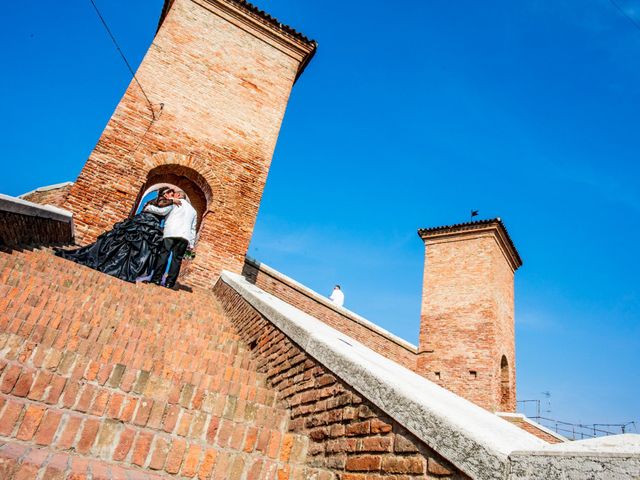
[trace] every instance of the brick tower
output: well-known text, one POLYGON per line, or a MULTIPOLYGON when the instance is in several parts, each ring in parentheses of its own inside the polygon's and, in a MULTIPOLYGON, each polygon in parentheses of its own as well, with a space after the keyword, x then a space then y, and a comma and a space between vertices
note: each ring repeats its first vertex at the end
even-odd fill
POLYGON ((156 36, 136 74, 139 83, 131 82, 69 194, 65 206, 74 213, 77 238, 80 243, 88 243, 113 224, 133 214, 144 193, 158 184, 169 183, 184 189, 198 213, 199 241, 196 248, 197 255, 187 275, 189 283, 211 287, 222 269, 240 272, 250 240, 280 127, 292 86, 315 52, 316 44, 246 2, 239 0, 166 0, 156 36))
POLYGON ((523 263, 500 218, 450 226, 422 229, 418 232, 425 244, 425 260, 419 350, 417 369, 421 374, 460 395, 491 411, 514 412, 516 407, 515 384, 514 285, 514 273, 523 263))

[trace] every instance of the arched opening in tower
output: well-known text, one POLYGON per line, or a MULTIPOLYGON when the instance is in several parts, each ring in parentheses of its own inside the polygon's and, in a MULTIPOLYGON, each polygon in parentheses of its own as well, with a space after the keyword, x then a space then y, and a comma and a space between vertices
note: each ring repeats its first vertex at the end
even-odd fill
POLYGON ((137 199, 131 212, 131 216, 135 215, 143 204, 160 188, 165 186, 177 188, 184 192, 188 200, 197 212, 197 226, 198 231, 202 225, 203 218, 208 210, 212 197, 211 189, 204 177, 191 168, 180 165, 169 164, 159 166, 149 171, 146 182, 140 190, 137 199))
POLYGON ((501 394, 500 405, 502 411, 508 411, 510 407, 511 389, 509 374, 509 367, 508 360, 504 354, 501 359, 500 368, 501 394))

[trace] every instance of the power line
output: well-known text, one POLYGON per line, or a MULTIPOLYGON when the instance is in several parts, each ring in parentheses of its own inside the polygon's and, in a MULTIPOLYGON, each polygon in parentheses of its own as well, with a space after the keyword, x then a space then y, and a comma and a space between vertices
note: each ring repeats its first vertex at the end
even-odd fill
POLYGON ((633 426, 633 430, 637 432, 637 426, 635 421, 630 421, 625 423, 615 424, 584 424, 567 422, 541 416, 529 417, 545 427, 555 430, 558 433, 563 433, 571 436, 575 440, 579 435, 581 439, 585 438, 594 438, 601 436, 616 435, 620 433, 626 433, 632 429, 628 428, 633 426), (608 428, 613 426, 614 429, 608 428))
POLYGON ((620 6, 616 0, 609 0, 610 3, 625 17, 639 30, 640 30, 640 23, 630 15, 620 6))
POLYGON ((94 0, 90 0, 91 3, 104 27, 111 39, 131 74, 133 78, 136 82, 140 88, 148 104, 151 111, 153 120, 156 121, 155 111, 154 113, 153 105, 148 97, 141 84, 137 78, 131 66, 126 58, 115 37, 108 26, 104 18, 100 12, 94 0))

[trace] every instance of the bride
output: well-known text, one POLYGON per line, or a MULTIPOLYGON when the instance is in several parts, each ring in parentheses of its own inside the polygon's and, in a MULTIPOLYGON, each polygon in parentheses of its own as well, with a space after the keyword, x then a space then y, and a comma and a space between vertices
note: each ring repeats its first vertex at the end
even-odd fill
MULTIPOLYGON (((95 243, 73 250, 56 249, 56 255, 129 282, 134 282, 138 279, 149 275, 162 246, 163 236, 161 222, 164 217, 149 212, 145 212, 143 207, 141 212, 129 219, 116 223, 111 230, 105 232, 98 237, 95 243)), ((173 197, 174 191, 168 187, 163 187, 158 190, 158 197, 145 203, 145 208, 149 205, 160 207, 166 207, 178 202, 173 197)))

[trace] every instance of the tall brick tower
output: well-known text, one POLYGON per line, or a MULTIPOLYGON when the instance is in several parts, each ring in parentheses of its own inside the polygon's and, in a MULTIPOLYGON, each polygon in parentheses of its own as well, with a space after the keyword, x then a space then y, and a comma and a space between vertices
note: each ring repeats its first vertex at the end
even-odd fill
POLYGON ((514 272, 522 265, 522 261, 500 218, 450 226, 422 229, 418 232, 425 244, 425 259, 421 321, 417 370, 426 377, 491 411, 514 412, 516 406, 515 383, 514 288, 514 272))
POLYGON ((70 192, 65 207, 73 211, 78 242, 88 243, 114 223, 132 214, 145 191, 160 183, 172 183, 184 189, 198 212, 199 239, 196 257, 188 278, 191 283, 203 286, 213 285, 222 269, 240 272, 251 237, 259 205, 282 120, 292 86, 315 52, 316 44, 243 0, 166 0, 156 36, 136 74, 139 83, 132 81, 70 192))

